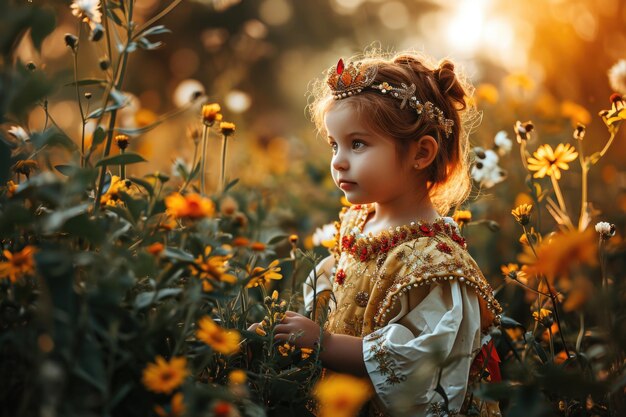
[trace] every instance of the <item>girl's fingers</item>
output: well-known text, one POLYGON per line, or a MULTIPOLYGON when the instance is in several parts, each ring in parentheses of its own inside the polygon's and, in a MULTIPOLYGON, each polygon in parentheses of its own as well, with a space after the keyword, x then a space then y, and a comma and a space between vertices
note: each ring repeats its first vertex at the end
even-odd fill
POLYGON ((274 327, 274 334, 287 334, 291 332, 291 328, 289 325, 285 324, 280 324, 274 327))
POLYGON ((274 341, 278 341, 285 342, 289 340, 290 336, 290 334, 288 333, 284 333, 280 334, 275 334, 274 337, 274 341))

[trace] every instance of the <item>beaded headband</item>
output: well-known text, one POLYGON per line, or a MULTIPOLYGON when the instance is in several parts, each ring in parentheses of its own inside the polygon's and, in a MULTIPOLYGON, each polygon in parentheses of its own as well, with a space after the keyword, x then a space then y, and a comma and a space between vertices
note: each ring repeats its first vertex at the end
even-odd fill
POLYGON ((391 85, 387 82, 383 82, 379 84, 373 84, 378 71, 377 65, 364 66, 359 62, 355 64, 351 62, 346 66, 341 58, 335 67, 332 67, 329 71, 327 82, 333 92, 333 97, 337 100, 353 96, 361 92, 366 88, 378 91, 384 95, 389 94, 393 97, 402 101, 399 108, 404 109, 408 103, 411 108, 415 109, 418 115, 425 113, 428 118, 433 121, 444 130, 447 138, 452 132, 452 128, 454 125, 454 120, 445 118, 444 113, 430 101, 423 103, 420 102, 415 95, 416 87, 414 83, 409 86, 402 82, 400 87, 391 85))

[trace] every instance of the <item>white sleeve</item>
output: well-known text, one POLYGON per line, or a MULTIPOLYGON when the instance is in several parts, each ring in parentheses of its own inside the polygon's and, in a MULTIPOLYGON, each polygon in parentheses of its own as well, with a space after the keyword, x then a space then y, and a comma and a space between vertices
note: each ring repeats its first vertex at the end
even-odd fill
POLYGON ((311 272, 303 284, 303 294, 306 312, 311 312, 313 309, 314 297, 324 291, 332 291, 332 283, 330 279, 331 271, 334 266, 334 257, 329 256, 318 264, 315 268, 315 272, 311 272), (317 279, 314 278, 317 273, 317 279))
MULTIPOLYGON (((378 402, 388 409, 409 408, 412 412, 427 416, 430 403, 440 403, 443 399, 435 390, 441 364, 445 361, 440 383, 450 401, 449 406, 450 411, 460 409, 466 393, 469 373, 474 351, 480 347, 480 310, 477 294, 456 280, 445 283, 433 285, 428 294, 416 307, 404 314, 393 319, 391 323, 363 338, 363 350, 365 365, 378 397, 378 402)), ((402 311, 406 312, 407 299, 403 299, 402 311)))

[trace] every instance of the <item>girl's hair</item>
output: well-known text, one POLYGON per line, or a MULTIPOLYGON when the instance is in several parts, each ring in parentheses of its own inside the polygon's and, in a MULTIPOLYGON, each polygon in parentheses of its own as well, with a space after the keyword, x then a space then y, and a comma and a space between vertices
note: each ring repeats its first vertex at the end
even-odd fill
POLYGON ((367 88, 352 97, 340 100, 335 100, 325 78, 317 80, 312 84, 308 109, 319 133, 325 137, 324 115, 334 106, 346 104, 354 107, 364 123, 376 133, 397 139, 399 154, 403 156, 411 140, 416 140, 425 135, 430 135, 437 140, 439 147, 437 155, 433 162, 427 169, 427 186, 431 200, 439 213, 444 216, 451 208, 460 205, 468 196, 471 190, 471 183, 469 171, 469 154, 468 123, 475 118, 476 110, 466 102, 473 92, 472 87, 455 73, 454 64, 448 60, 443 60, 437 65, 433 65, 430 59, 417 53, 412 52, 397 54, 389 58, 368 54, 368 56, 350 60, 355 64, 360 61, 365 65, 376 65, 378 70, 374 83, 379 84, 385 81, 394 86, 416 84, 415 96, 422 103, 430 101, 444 113, 444 117, 455 121, 451 132, 447 137, 442 127, 434 120, 421 115, 407 105, 404 109, 400 109, 400 100, 367 88))

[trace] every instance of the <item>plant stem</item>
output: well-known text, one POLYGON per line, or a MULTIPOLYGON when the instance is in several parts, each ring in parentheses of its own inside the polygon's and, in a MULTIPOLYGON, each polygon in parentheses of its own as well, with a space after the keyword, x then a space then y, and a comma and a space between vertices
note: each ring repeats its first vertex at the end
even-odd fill
POLYGON ((221 160, 221 170, 220 179, 221 191, 224 192, 225 186, 225 173, 226 155, 227 141, 227 137, 226 135, 222 135, 222 139, 221 160))
POLYGON ((576 352, 580 352, 585 330, 585 321, 584 312, 580 312, 580 328, 577 339, 576 344, 576 352))
MULTIPOLYGON (((82 129, 81 138, 81 149, 80 164, 81 168, 84 167, 85 143, 85 117, 80 96, 80 92, 78 82, 78 58, 77 51, 72 50, 73 57, 74 80, 75 84, 76 96, 81 118, 82 129)), ((82 32, 82 23, 79 23, 79 39, 82 32)))
MULTIPOLYGON (((121 180, 124 180, 126 176, 125 164, 123 162, 120 166, 120 174, 121 180)), ((121 154, 124 154, 125 152, 125 150, 123 149, 121 149, 121 154)))
POLYGON ((209 126, 206 124, 203 125, 202 143, 201 156, 200 154, 201 165, 200 172, 201 178, 201 182, 200 191, 202 196, 206 196, 206 174, 205 170, 206 170, 207 145, 209 133, 209 126))
POLYGON ((611 131, 611 135, 609 139, 602 150, 600 152, 598 159, 600 159, 608 150, 608 149, 611 145, 618 131, 618 128, 616 128, 612 133, 611 131))
POLYGON ((559 185, 558 186, 558 181, 555 177, 554 175, 550 175, 554 190, 556 196, 561 210, 566 216, 567 214, 567 210, 566 208, 564 199, 559 185))

